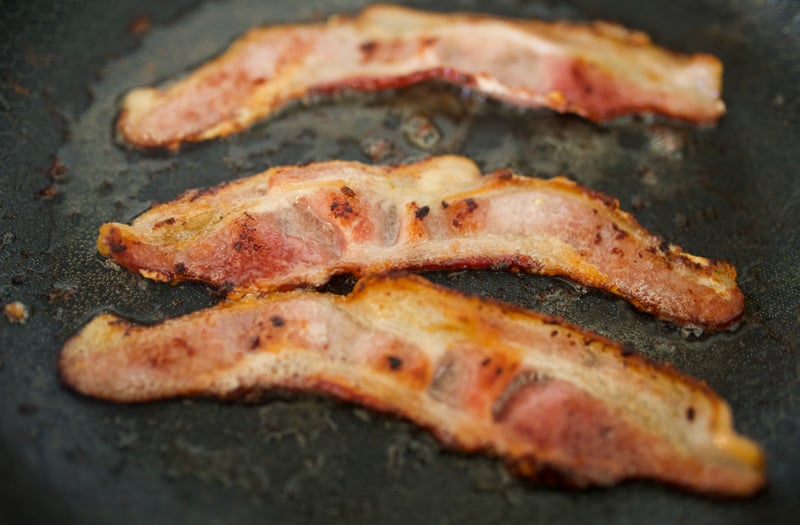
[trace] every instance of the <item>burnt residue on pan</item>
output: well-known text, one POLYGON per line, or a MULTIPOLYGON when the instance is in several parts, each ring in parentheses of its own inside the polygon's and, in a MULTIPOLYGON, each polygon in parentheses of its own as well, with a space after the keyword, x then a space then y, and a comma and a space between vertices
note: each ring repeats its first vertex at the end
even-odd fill
MULTIPOLYGON (((794 178, 800 125, 798 52, 797 9, 781 5, 772 10, 722 1, 676 2, 653 9, 632 1, 612 4, 582 0, 562 4, 505 0, 491 3, 447 1, 417 6, 443 10, 481 10, 519 17, 610 19, 648 31, 657 42, 679 50, 719 53, 726 67, 724 96, 730 110, 718 127, 700 129, 671 121, 630 119, 603 126, 545 111, 520 111, 444 84, 428 83, 407 89, 367 95, 349 93, 295 103, 267 121, 231 138, 186 146, 179 153, 133 151, 116 142, 112 127, 121 96, 133 87, 166 81, 210 58, 253 24, 322 19, 328 13, 357 11, 364 2, 345 0, 304 2, 235 0, 175 8, 171 21, 152 15, 161 9, 157 2, 123 3, 131 16, 115 21, 127 40, 100 70, 75 68, 69 89, 42 95, 23 73, 2 78, 0 106, 0 130, 31 136, 37 129, 19 125, 21 110, 42 114, 39 121, 57 130, 45 142, 38 178, 7 184, 26 197, 0 197, 0 296, 4 304, 19 299, 31 307, 28 324, 12 326, 0 318, 0 459, 10 466, 4 493, 19 495, 33 521, 44 520, 34 501, 46 497, 63 522, 227 522, 266 518, 278 522, 406 522, 409 515, 430 523, 565 521, 596 522, 693 520, 700 523, 756 519, 768 512, 797 513, 793 487, 800 483, 798 345, 800 198, 794 178), (732 261, 748 301, 745 319, 737 330, 700 338, 637 312, 623 301, 554 278, 490 271, 429 273, 433 281, 561 316, 620 341, 703 380, 731 402, 739 430, 764 444, 771 464, 772 489, 754 501, 722 503, 696 499, 671 489, 640 483, 579 493, 544 490, 509 476, 497 461, 445 452, 424 431, 399 420, 328 400, 306 396, 276 397, 232 403, 189 400, 130 406, 95 402, 59 388, 55 362, 60 344, 94 314, 107 309, 149 323, 214 304, 219 293, 202 285, 171 286, 148 281, 108 263, 95 252, 94 241, 101 222, 129 220, 155 202, 169 200, 189 188, 208 186, 278 165, 338 158, 383 163, 406 162, 442 152, 472 156, 484 171, 504 167, 536 177, 564 175, 617 198, 645 227, 696 254, 732 261), (137 19, 148 20, 147 31, 128 31, 137 19), (51 111, 32 103, 47 98, 51 111)), ((73 37, 95 47, 106 44, 75 35, 109 24, 77 9, 49 31, 68 42, 73 37)), ((19 180, 13 153, 0 152, 1 181, 19 180)), ((60 63, 31 44, 29 57, 44 71, 60 63)), ((325 288, 335 293, 348 293, 354 280, 342 275, 325 288)))

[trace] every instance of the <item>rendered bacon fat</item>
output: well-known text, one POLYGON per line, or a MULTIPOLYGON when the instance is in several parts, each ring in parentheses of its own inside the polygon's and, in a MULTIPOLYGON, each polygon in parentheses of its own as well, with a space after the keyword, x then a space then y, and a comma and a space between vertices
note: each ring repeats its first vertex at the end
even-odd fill
POLYGON ((483 177, 474 163, 464 157, 442 156, 403 166, 387 167, 337 161, 279 168, 204 191, 190 191, 172 203, 156 206, 136 219, 131 226, 113 223, 101 226, 97 249, 122 266, 161 281, 199 280, 220 286, 270 290, 323 285, 333 274, 349 272, 359 275, 393 269, 512 269, 569 277, 578 282, 622 296, 641 309, 679 324, 718 330, 738 321, 743 312, 743 297, 735 282, 736 271, 728 264, 691 256, 647 233, 630 215, 618 209, 618 202, 561 178, 545 180, 517 176, 505 169, 483 177))
POLYGON ((703 54, 679 55, 654 46, 645 34, 608 23, 581 24, 564 22, 521 21, 466 14, 434 14, 393 6, 372 6, 355 18, 335 17, 325 23, 277 26, 252 30, 219 57, 165 89, 141 88, 128 93, 118 124, 122 137, 131 144, 143 147, 175 147, 184 141, 198 141, 229 134, 243 129, 291 101, 313 93, 323 93, 345 88, 365 90, 399 87, 434 78, 469 87, 486 95, 525 107, 546 107, 600 121, 631 113, 657 113, 698 123, 714 122, 725 112, 720 98, 722 66, 715 57, 703 54))
POLYGON ((120 402, 141 401, 192 395, 231 397, 253 391, 283 389, 323 393, 405 417, 431 430, 443 443, 464 451, 484 451, 504 457, 512 469, 524 476, 554 478, 570 486, 607 485, 628 478, 652 478, 702 492, 741 496, 751 494, 763 485, 763 456, 757 445, 733 432, 729 407, 704 384, 685 377, 668 367, 658 366, 608 340, 552 318, 435 286, 418 277, 372 277, 360 281, 348 298, 304 290, 247 297, 149 327, 135 326, 113 315, 100 315, 65 345, 60 361, 62 376, 69 385, 87 395, 120 402))

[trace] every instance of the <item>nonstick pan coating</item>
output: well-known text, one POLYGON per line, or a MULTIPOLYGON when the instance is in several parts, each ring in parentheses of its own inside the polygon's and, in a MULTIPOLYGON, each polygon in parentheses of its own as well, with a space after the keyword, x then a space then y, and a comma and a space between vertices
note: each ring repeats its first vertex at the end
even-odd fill
MULTIPOLYGON (((499 2, 436 1, 416 4, 435 10, 482 11, 518 17, 608 19, 648 32, 656 42, 681 52, 704 51, 718 55, 725 65, 724 92, 728 113, 717 127, 700 129, 674 122, 633 119, 601 126, 544 111, 518 111, 442 84, 427 84, 389 93, 309 100, 238 136, 185 147, 178 154, 129 151, 115 142, 112 125, 121 94, 132 87, 167 80, 216 54, 245 29, 258 24, 321 19, 329 13, 357 11, 364 3, 353 0, 315 1, 156 2, 127 0, 118 2, 0 2, 0 300, 20 300, 30 308, 30 319, 22 326, 0 319, 0 518, 3 523, 232 523, 246 520, 276 523, 618 523, 788 523, 800 515, 800 362, 798 356, 800 289, 800 186, 796 181, 800 152, 800 4, 790 2, 688 1, 646 4, 638 1, 499 2), (330 400, 306 396, 266 398, 254 403, 180 400, 131 406, 109 404, 81 397, 61 385, 55 363, 63 342, 99 311, 115 311, 148 323, 214 304, 214 291, 199 285, 168 287, 106 266, 93 247, 98 225, 106 220, 128 221, 154 201, 167 201, 188 188, 211 185, 277 165, 340 158, 368 161, 379 138, 393 145, 378 162, 400 162, 449 151, 475 158, 485 170, 506 166, 533 176, 565 175, 614 196, 650 230, 696 254, 728 260, 735 265, 748 303, 744 321, 736 331, 698 337, 637 312, 620 300, 553 278, 493 272, 429 273, 434 281, 558 315, 623 342, 705 381, 731 403, 737 428, 766 447, 770 484, 764 492, 747 501, 713 500, 642 481, 578 492, 548 489, 508 476, 500 461, 445 451, 423 431, 403 421, 330 400), (433 144, 415 141, 412 128, 420 117, 432 121, 442 134, 433 144)), ((353 280, 342 276, 327 289, 346 293, 353 280)))

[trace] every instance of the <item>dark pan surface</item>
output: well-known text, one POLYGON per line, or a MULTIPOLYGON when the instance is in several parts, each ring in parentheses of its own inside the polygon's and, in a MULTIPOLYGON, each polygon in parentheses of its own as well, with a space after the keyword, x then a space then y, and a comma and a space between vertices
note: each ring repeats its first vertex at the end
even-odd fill
MULTIPOLYGON (((800 4, 789 2, 685 1, 647 5, 639 1, 435 2, 434 9, 483 11, 522 17, 608 19, 647 31, 659 43, 676 50, 713 52, 725 63, 725 98, 730 111, 717 128, 697 129, 672 122, 631 120, 600 127, 573 117, 510 109, 442 85, 429 84, 393 93, 325 99, 291 107, 272 120, 236 137, 186 147, 178 154, 130 152, 115 144, 111 126, 119 98, 129 88, 166 79, 209 58, 253 24, 318 19, 329 13, 358 10, 362 3, 354 0, 317 1, 125 2, 0 2, 0 300, 21 300, 32 309, 27 325, 0 324, 0 523, 229 523, 255 520, 278 523, 447 523, 717 523, 792 522, 800 512, 800 363, 798 359, 800 318, 800 185, 797 181, 800 147, 800 4), (428 273, 435 281, 561 316, 623 342, 707 382, 731 403, 738 430, 762 443, 768 453, 770 486, 748 502, 709 500, 650 483, 632 482, 610 489, 569 492, 541 488, 508 476, 499 461, 444 451, 424 432, 407 423, 328 400, 307 397, 275 398, 252 404, 186 400, 127 406, 97 402, 74 394, 59 384, 55 362, 62 343, 93 315, 107 309, 149 322, 213 304, 215 295, 204 286, 162 286, 105 266, 93 247, 98 225, 106 220, 128 221, 152 202, 166 200, 191 187, 206 186, 282 164, 341 158, 368 161, 369 140, 386 137, 396 146, 381 162, 407 161, 434 153, 455 152, 475 158, 485 169, 507 166, 536 177, 563 174, 617 197, 647 228, 694 253, 734 262, 747 300, 746 318, 737 331, 698 338, 637 312, 622 301, 562 281, 534 276, 486 272, 428 273), (415 116, 432 119, 442 134, 427 150, 407 139, 408 122, 415 116)), ((329 289, 344 293, 353 282, 341 277, 329 289)))

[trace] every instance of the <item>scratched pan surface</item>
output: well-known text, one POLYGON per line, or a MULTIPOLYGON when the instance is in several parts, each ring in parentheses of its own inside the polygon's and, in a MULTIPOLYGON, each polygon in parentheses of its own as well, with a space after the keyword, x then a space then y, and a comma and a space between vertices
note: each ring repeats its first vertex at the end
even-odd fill
MULTIPOLYGON (((253 24, 320 19, 326 14, 359 9, 358 1, 140 2, 0 2, 0 300, 23 300, 32 310, 26 326, 0 321, 0 517, 2 523, 228 523, 250 520, 284 523, 422 523, 524 523, 548 521, 596 523, 740 523, 789 521, 800 512, 796 489, 800 481, 800 364, 798 353, 800 187, 795 179, 800 156, 800 9, 796 3, 688 1, 646 6, 639 2, 436 2, 440 10, 477 10, 521 17, 608 19, 648 31, 657 42, 681 51, 703 50, 719 55, 725 64, 725 97, 730 111, 717 128, 697 129, 674 122, 632 120, 601 126, 543 111, 517 111, 443 85, 431 84, 379 95, 305 101, 239 136, 186 147, 178 154, 131 152, 114 143, 112 123, 120 96, 130 87, 162 81, 204 61, 253 24), (157 285, 103 264, 92 244, 100 222, 131 219, 154 201, 166 200, 189 188, 222 182, 276 165, 339 158, 396 163, 446 151, 471 156, 486 170, 507 166, 532 176, 568 175, 589 186, 616 196, 650 229, 691 252, 734 262, 748 302, 745 320, 736 332, 697 337, 636 312, 622 301, 554 279, 502 273, 466 272, 428 274, 434 281, 556 314, 634 346, 707 382, 732 404, 738 430, 764 444, 769 461, 769 488, 749 501, 713 501, 647 482, 629 482, 615 488, 570 492, 542 488, 508 476, 499 461, 444 451, 426 433, 402 421, 329 400, 310 397, 278 397, 251 404, 188 400, 121 406, 85 399, 60 385, 55 367, 59 349, 92 315, 109 309, 149 323, 213 304, 215 296, 207 287, 157 285), (427 118, 439 134, 416 134, 427 118)), ((343 277, 328 288, 345 293, 352 281, 343 277)))

